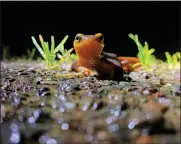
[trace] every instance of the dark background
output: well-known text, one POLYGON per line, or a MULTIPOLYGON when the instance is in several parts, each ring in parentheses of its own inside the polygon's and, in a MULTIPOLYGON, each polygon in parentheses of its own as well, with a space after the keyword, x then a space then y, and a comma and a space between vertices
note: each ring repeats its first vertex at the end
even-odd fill
POLYGON ((135 44, 128 36, 129 33, 137 34, 142 42, 147 41, 150 47, 154 47, 156 50, 156 56, 160 58, 165 58, 164 52, 167 51, 173 53, 180 50, 180 2, 137 2, 139 1, 131 2, 67 2, 56 1, 52 2, 30 2, 2 2, 1 9, 1 22, 2 26, 1 28, 2 44, 10 47, 11 54, 19 56, 25 53, 27 48, 33 48, 34 46, 31 40, 31 36, 35 36, 38 40, 38 34, 42 34, 44 39, 50 41, 50 35, 54 35, 56 44, 60 42, 67 33, 69 38, 65 46, 67 48, 72 48, 74 38, 77 33, 90 34, 94 34, 99 32, 103 33, 105 40, 105 47, 104 51, 116 53, 123 56, 135 56, 137 53, 137 48, 135 44))

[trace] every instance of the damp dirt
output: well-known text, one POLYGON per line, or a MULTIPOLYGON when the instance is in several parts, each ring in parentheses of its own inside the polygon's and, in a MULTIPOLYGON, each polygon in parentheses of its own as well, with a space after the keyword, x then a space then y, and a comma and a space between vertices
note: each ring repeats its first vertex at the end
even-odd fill
POLYGON ((128 75, 132 81, 121 81, 99 80, 94 77, 84 77, 67 69, 63 70, 47 70, 39 63, 35 61, 30 62, 24 62, 19 61, 15 62, 1 62, 1 144, 17 143, 30 144, 32 143, 37 144, 95 144, 99 143, 104 144, 109 144, 134 143, 138 144, 151 143, 156 144, 160 143, 168 144, 172 143, 176 144, 180 144, 180 98, 181 94, 180 83, 180 70, 174 70, 158 72, 133 72, 128 75))

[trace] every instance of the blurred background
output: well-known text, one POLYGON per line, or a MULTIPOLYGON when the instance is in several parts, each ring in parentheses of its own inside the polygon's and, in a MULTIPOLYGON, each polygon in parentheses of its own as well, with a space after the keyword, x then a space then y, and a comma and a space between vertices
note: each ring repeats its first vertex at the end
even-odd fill
POLYGON ((142 2, 135 1, 129 2, 92 2, 64 2, 58 1, 50 2, 24 2, 7 2, 3 1, 1 7, 1 28, 2 46, 6 48, 9 47, 11 55, 20 56, 26 53, 26 49, 32 49, 34 46, 30 37, 34 35, 37 40, 40 33, 46 41, 50 41, 50 36, 54 34, 56 45, 62 40, 65 35, 70 35, 65 45, 65 48, 69 49, 73 47, 73 39, 77 33, 90 34, 94 34, 99 32, 103 33, 105 41, 105 47, 104 51, 108 52, 112 52, 122 56, 135 56, 138 51, 135 43, 128 36, 129 33, 138 34, 140 40, 143 44, 146 40, 150 47, 156 49, 155 55, 159 58, 165 59, 164 51, 168 51, 172 53, 180 50, 180 2, 142 2))

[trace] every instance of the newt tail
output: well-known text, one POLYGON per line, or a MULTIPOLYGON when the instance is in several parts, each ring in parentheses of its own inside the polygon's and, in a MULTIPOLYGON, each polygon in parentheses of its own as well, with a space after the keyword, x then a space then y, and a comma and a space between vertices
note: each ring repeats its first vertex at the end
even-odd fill
POLYGON ((118 59, 119 61, 122 65, 123 70, 128 72, 135 71, 140 71, 138 70, 142 69, 142 67, 140 61, 137 57, 125 57, 119 56, 118 59))

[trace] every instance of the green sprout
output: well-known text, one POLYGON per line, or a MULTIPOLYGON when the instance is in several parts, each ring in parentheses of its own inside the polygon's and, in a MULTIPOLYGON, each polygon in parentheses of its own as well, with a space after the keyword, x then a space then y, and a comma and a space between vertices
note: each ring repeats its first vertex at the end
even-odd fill
POLYGON ((28 49, 27 52, 28 56, 29 54, 28 60, 32 60, 35 54, 36 49, 34 47, 32 50, 28 49))
POLYGON ((156 61, 156 57, 152 54, 156 51, 155 50, 154 48, 149 49, 148 43, 146 41, 144 47, 140 42, 138 38, 138 35, 129 34, 128 36, 135 42, 138 48, 138 52, 139 51, 137 55, 138 59, 139 57, 140 63, 135 64, 138 65, 141 63, 141 64, 145 70, 149 70, 150 69, 150 65, 154 62, 156 61))
POLYGON ((8 46, 4 46, 3 44, 2 51, 2 59, 5 60, 10 59, 11 58, 10 49, 8 46))
POLYGON ((167 60, 166 61, 168 65, 169 70, 170 69, 174 69, 176 65, 180 63, 180 52, 177 52, 172 55, 168 52, 165 52, 165 55, 167 60))
POLYGON ((60 59, 59 62, 62 63, 67 60, 68 62, 73 60, 77 59, 78 55, 77 57, 77 54, 73 54, 73 52, 72 54, 73 48, 72 48, 69 50, 62 48, 64 49, 61 49, 60 53, 61 51, 61 56, 58 52, 57 55, 57 57, 60 59))
POLYGON ((71 48, 70 50, 65 49, 63 45, 62 49, 60 49, 61 56, 58 52, 57 55, 57 57, 60 59, 59 62, 62 63, 67 60, 67 61, 71 61, 77 59, 78 58, 77 54, 72 53, 72 51, 75 49, 71 48))
POLYGON ((26 55, 23 55, 22 57, 27 60, 30 61, 32 60, 35 54, 36 49, 34 47, 32 50, 28 49, 27 48, 26 55))
POLYGON ((34 44, 40 53, 43 58, 45 59, 47 68, 55 68, 58 66, 55 63, 56 58, 56 54, 60 51, 62 53, 63 51, 63 55, 65 54, 64 45, 68 38, 68 35, 66 35, 62 41, 61 41, 57 47, 55 47, 55 43, 54 36, 51 36, 51 44, 49 47, 49 43, 44 41, 42 36, 40 35, 39 34, 39 39, 42 47, 40 47, 36 40, 33 36, 31 37, 34 44))

